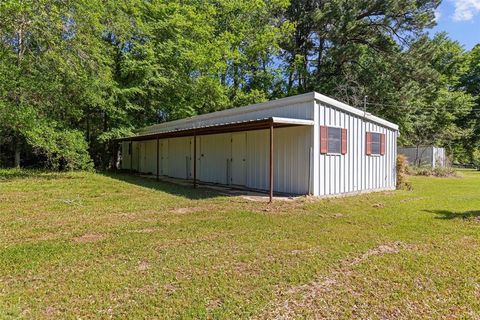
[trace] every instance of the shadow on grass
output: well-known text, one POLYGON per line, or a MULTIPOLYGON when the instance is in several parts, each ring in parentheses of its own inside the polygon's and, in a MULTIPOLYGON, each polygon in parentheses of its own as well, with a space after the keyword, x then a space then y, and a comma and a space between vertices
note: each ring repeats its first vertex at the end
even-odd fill
POLYGON ((122 172, 114 173, 116 172, 101 172, 101 174, 107 177, 124 182, 166 193, 177 196, 183 197, 194 200, 213 198, 227 196, 226 194, 212 190, 200 188, 194 190, 193 186, 185 186, 166 181, 157 181, 152 178, 143 177, 133 174, 122 172))
POLYGON ((461 212, 456 212, 445 210, 424 210, 425 212, 437 214, 437 218, 440 219, 450 220, 454 219, 473 220, 479 220, 480 218, 480 210, 476 210, 461 212))

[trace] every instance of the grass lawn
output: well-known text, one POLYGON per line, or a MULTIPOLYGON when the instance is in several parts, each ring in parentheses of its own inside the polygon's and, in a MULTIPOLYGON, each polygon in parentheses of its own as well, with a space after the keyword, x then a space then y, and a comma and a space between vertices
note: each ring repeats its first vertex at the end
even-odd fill
POLYGON ((0 170, 0 319, 35 318, 129 318, 289 318, 480 318, 480 172, 465 171, 462 178, 411 178, 415 190, 378 193, 352 197, 322 200, 303 199, 293 202, 276 202, 271 206, 237 197, 226 197, 211 191, 191 189, 127 175, 80 173, 44 173, 25 171, 0 170))

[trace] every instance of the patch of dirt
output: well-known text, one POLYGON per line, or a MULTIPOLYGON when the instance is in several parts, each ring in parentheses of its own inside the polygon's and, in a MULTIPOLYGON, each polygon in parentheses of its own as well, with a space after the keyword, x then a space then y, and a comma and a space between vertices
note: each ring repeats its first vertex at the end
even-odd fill
MULTIPOLYGON (((260 195, 256 196, 248 195, 244 195, 240 197, 242 198, 249 201, 256 202, 267 202, 269 201, 269 197, 268 196, 260 195)), ((295 197, 278 197, 274 198, 274 201, 291 202, 293 202, 297 200, 297 198, 295 197)))
POLYGON ((304 309, 317 311, 315 302, 316 302, 332 292, 338 284, 342 282, 345 278, 352 275, 354 267, 362 263, 372 257, 388 254, 394 254, 410 247, 402 242, 395 242, 393 243, 383 244, 369 250, 355 257, 343 261, 330 273, 316 280, 304 285, 296 286, 278 292, 279 300, 273 302, 268 306, 263 314, 257 318, 280 319, 292 319, 298 317, 297 311, 304 309))
POLYGON ((179 208, 172 210, 173 213, 178 214, 186 214, 195 213, 203 210, 199 207, 187 207, 185 208, 179 208))
POLYGON ((243 277, 247 277, 252 276, 258 274, 259 271, 257 265, 253 263, 243 262, 235 262, 230 268, 230 270, 234 272, 234 273, 243 277))
POLYGON ((44 311, 44 315, 48 317, 58 316, 59 314, 58 310, 55 308, 51 306, 47 307, 44 311))
POLYGON ((223 301, 220 299, 215 299, 208 301, 208 302, 206 306, 207 311, 209 311, 209 312, 219 307, 223 304, 223 301))
POLYGON ((334 218, 339 218, 344 217, 344 214, 340 213, 336 213, 331 216, 334 218))
POLYGON ((138 266, 138 270, 141 271, 145 271, 149 269, 150 269, 150 263, 149 263, 146 261, 140 261, 138 266))
POLYGON ((176 285, 172 283, 171 284, 167 284, 163 286, 163 287, 165 291, 169 296, 176 292, 178 289, 177 285, 176 285))
POLYGON ((477 223, 480 223, 480 216, 475 216, 477 217, 472 217, 464 218, 464 220, 477 223))
POLYGON ((372 207, 375 208, 380 208, 378 209, 382 208, 385 208, 385 204, 381 203, 375 203, 377 204, 373 204, 372 207))
POLYGON ((305 212, 305 203, 302 199, 304 198, 300 198, 290 201, 275 201, 272 203, 248 201, 244 203, 242 207, 252 212, 267 214, 273 214, 277 215, 285 213, 290 213, 293 211, 299 214, 305 212))
POLYGON ((157 283, 149 283, 151 284, 147 284, 135 290, 135 294, 146 294, 151 295, 155 294, 158 290, 159 286, 157 283))
POLYGON ((79 237, 72 238, 74 239, 72 240, 78 243, 92 243, 104 240, 106 237, 106 236, 102 234, 93 233, 91 234, 85 234, 79 237))

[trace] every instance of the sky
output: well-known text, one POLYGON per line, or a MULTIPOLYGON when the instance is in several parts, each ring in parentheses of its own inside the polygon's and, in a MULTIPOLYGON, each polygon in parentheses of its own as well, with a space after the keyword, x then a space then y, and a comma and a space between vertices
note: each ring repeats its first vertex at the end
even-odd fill
POLYGON ((470 50, 475 44, 480 43, 480 0, 443 0, 439 7, 437 8, 436 15, 437 26, 433 28, 429 33, 432 35, 437 32, 446 31, 449 35, 450 38, 457 41, 464 46, 465 49, 470 50))

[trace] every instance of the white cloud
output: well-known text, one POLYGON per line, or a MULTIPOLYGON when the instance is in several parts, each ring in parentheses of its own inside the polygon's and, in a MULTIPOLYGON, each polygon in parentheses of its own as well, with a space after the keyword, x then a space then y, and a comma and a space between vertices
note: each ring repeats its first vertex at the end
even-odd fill
POLYGON ((436 23, 437 22, 440 20, 440 19, 442 15, 439 9, 436 9, 434 13, 436 23))
POLYGON ((455 11, 453 15, 453 20, 456 21, 468 21, 473 19, 474 15, 475 15, 480 12, 480 0, 453 0, 455 7, 455 11))

